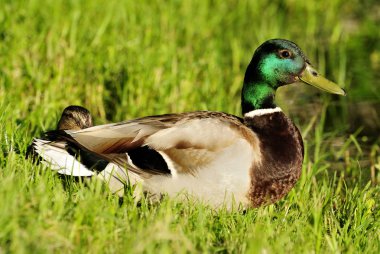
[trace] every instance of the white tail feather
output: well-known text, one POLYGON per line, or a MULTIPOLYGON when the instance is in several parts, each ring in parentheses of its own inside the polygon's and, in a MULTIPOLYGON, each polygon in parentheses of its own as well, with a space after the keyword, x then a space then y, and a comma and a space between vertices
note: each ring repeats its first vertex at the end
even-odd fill
MULTIPOLYGON (((34 139, 33 145, 37 152, 43 159, 42 163, 48 166, 53 170, 57 171, 61 174, 73 176, 92 176, 96 174, 89 170, 82 164, 73 156, 71 155, 65 150, 56 145, 60 143, 55 143, 56 146, 50 145, 50 141, 43 140, 39 139, 34 139)), ((64 145, 64 143, 61 144, 64 145)))

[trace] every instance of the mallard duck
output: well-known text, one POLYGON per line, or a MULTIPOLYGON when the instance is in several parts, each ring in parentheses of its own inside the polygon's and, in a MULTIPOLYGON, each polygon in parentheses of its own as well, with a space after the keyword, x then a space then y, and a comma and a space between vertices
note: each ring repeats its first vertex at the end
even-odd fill
POLYGON ((58 122, 57 126, 57 130, 78 130, 91 127, 93 126, 93 122, 91 114, 89 110, 81 106, 71 105, 64 109, 58 122))
POLYGON ((154 195, 168 194, 170 196, 189 196, 217 207, 224 205, 231 206, 235 204, 254 207, 275 202, 283 197, 291 190, 300 177, 303 159, 303 141, 298 129, 275 103, 275 94, 278 87, 298 82, 309 84, 328 92, 345 96, 345 91, 336 84, 322 77, 311 65, 309 61, 297 45, 290 41, 282 39, 273 39, 265 42, 255 51, 246 71, 241 96, 242 118, 227 113, 206 111, 149 116, 123 122, 96 126, 80 130, 53 131, 47 134, 50 142, 35 140, 34 145, 41 156, 55 168, 59 168, 61 174, 95 174, 65 151, 72 147, 88 152, 100 159, 108 161, 106 168, 97 176, 108 182, 112 191, 121 193, 125 183, 140 186, 142 190, 154 195))
MULTIPOLYGON (((34 160, 42 159, 42 163, 50 165, 52 170, 57 170, 60 174, 78 176, 93 176, 95 170, 104 170, 104 160, 99 159, 98 157, 84 151, 81 154, 75 147, 69 146, 64 149, 58 146, 49 152, 61 154, 57 158, 65 160, 57 163, 50 164, 51 161, 49 161, 50 155, 48 151, 45 153, 41 154, 39 144, 49 143, 51 141, 44 139, 35 139, 32 145, 28 147, 26 157, 30 157, 34 160), (63 163, 66 164, 78 165, 73 167, 69 171, 60 165, 63 163), (78 158, 86 163, 86 167, 80 164, 78 158), (93 170, 91 172, 88 168, 93 170), (48 164, 46 160, 49 160, 48 164)), ((58 122, 56 130, 79 130, 91 127, 94 125, 90 111, 82 106, 70 105, 64 109, 58 122)), ((56 145, 58 145, 57 141, 56 145)))

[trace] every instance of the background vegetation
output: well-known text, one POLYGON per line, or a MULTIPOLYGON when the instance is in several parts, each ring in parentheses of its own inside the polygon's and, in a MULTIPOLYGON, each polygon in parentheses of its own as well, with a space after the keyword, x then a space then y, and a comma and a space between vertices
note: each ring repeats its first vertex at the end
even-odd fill
POLYGON ((379 146, 380 102, 379 82, 380 74, 380 6, 377 0, 357 0, 301 1, 297 0, 223 1, 73 1, 49 0, 11 1, 0 2, 0 253, 66 253, 163 252, 282 253, 286 252, 321 253, 380 253, 380 247, 380 172, 380 150, 379 146), (123 120, 153 114, 199 110, 214 110, 240 115, 240 91, 245 69, 255 48, 264 41, 274 37, 289 39, 299 44, 320 71, 346 88, 348 96, 341 99, 299 84, 280 89, 277 101, 291 116, 302 131, 307 146, 302 177, 294 190, 277 204, 246 211, 214 211, 202 204, 183 204, 166 198, 159 204, 135 204, 129 194, 122 203, 96 182, 87 184, 67 182, 64 186, 57 175, 24 159, 26 148, 33 137, 54 128, 62 109, 71 104, 83 105, 91 109, 97 124, 123 120))

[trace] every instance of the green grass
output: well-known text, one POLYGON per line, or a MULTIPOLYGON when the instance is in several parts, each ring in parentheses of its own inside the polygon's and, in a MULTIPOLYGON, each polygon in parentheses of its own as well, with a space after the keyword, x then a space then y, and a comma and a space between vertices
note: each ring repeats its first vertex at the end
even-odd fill
MULTIPOLYGON (((359 102, 375 106, 367 110, 376 110, 380 102, 379 86, 380 58, 378 2, 374 1, 351 1, 335 0, 316 2, 294 0, 280 1, 174 1, 30 1, 3 1, 0 10, 0 253, 121 253, 181 253, 185 252, 262 253, 380 253, 380 162, 379 131, 371 136, 367 125, 353 125, 352 117, 359 102), (68 181, 65 185, 57 175, 23 158, 32 138, 54 127, 62 109, 72 103, 88 107, 94 115, 96 124, 124 120, 146 115, 197 110, 217 110, 240 115, 240 91, 245 69, 256 47, 264 41, 273 37, 287 38, 298 43, 318 69, 331 79, 345 86, 349 95, 343 99, 326 95, 300 84, 281 89, 278 93, 278 102, 293 118, 302 131, 306 152, 302 177, 290 194, 274 205, 243 211, 215 211, 199 203, 183 203, 165 198, 158 204, 150 204, 145 199, 137 206, 128 193, 122 204, 98 182, 80 183, 68 181)), ((376 130, 376 123, 370 127, 376 130)))

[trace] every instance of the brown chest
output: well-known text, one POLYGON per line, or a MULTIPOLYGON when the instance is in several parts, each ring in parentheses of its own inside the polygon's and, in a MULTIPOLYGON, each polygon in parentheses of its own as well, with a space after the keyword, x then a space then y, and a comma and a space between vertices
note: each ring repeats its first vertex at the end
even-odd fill
POLYGON ((302 138, 298 130, 288 117, 281 112, 274 112, 274 113, 258 116, 249 119, 245 119, 246 123, 256 134, 260 141, 260 146, 261 159, 260 163, 254 163, 251 168, 251 187, 248 195, 251 202, 252 206, 257 207, 261 205, 275 202, 287 194, 293 187, 299 178, 301 173, 303 157, 303 145, 302 138))

